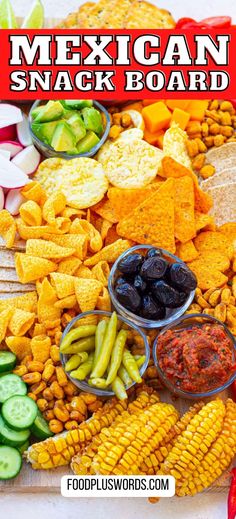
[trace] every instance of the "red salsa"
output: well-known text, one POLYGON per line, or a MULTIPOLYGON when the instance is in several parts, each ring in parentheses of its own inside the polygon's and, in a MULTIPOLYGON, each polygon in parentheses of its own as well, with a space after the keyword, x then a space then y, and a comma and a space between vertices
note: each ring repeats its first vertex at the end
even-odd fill
POLYGON ((195 325, 186 329, 172 330, 168 330, 159 336, 157 347, 157 356, 160 367, 168 379, 179 389, 186 391, 195 393, 200 392, 207 392, 221 386, 228 381, 236 369, 235 354, 232 342, 223 327, 218 324, 211 325, 205 324, 201 326, 195 325))

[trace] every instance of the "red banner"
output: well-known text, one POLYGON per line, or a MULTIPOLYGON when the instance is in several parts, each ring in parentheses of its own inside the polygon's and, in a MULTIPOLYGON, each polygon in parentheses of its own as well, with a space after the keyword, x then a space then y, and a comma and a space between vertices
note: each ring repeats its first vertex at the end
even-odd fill
POLYGON ((157 98, 236 98, 236 68, 235 64, 236 48, 236 29, 200 30, 141 30, 100 30, 99 34, 94 30, 40 30, 40 31, 24 30, 1 30, 1 41, 0 66, 2 72, 0 86, 0 99, 20 99, 24 100, 68 98, 119 99, 157 98))

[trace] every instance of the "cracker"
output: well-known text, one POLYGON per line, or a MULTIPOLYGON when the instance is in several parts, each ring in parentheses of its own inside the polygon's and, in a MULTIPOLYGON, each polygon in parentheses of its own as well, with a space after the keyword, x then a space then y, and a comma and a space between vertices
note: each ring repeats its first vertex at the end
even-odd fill
POLYGON ((22 284, 18 282, 0 281, 0 292, 1 294, 8 293, 19 293, 19 295, 24 292, 30 292, 35 289, 35 286, 34 285, 30 283, 25 283, 23 286, 22 284))
POLYGON ((173 179, 167 179, 155 193, 136 208, 130 216, 120 221, 117 227, 117 233, 121 236, 132 240, 141 244, 148 244, 165 249, 173 253, 175 252, 174 227, 174 183, 173 179))
POLYGON ((14 282, 18 282, 18 280, 15 269, 6 268, 0 267, 0 281, 14 282))
POLYGON ((204 231, 206 232, 202 232, 195 238, 194 243, 195 246, 200 253, 202 253, 205 251, 211 251, 213 250, 220 251, 224 254, 226 254, 231 260, 233 256, 233 247, 230 239, 226 236, 219 232, 204 231))
MULTIPOLYGON (((20 251, 24 251, 25 249, 25 241, 18 239, 17 238, 14 242, 13 247, 12 245, 11 249, 20 251)), ((5 241, 0 235, 0 255, 3 249, 4 250, 6 248, 5 241)))
POLYGON ((147 198, 151 196, 160 186, 160 183, 153 183, 143 188, 135 189, 123 189, 112 187, 108 190, 108 197, 114 212, 115 216, 117 222, 126 217, 130 213, 147 198))
POLYGON ((0 250, 0 267, 7 268, 13 268, 15 267, 14 258, 14 252, 10 250, 0 250))
POLYGON ((175 23, 171 15, 167 10, 159 8, 145 1, 136 0, 131 6, 126 18, 125 23, 125 28, 130 29, 151 29, 166 28, 166 29, 175 27, 175 23))
POLYGON ((195 220, 194 209, 194 187, 192 179, 188 176, 184 176, 184 177, 174 180, 174 188, 175 192, 174 199, 174 216, 175 238, 183 243, 187 242, 193 238, 196 234, 195 220))
POLYGON ((198 251, 196 249, 192 240, 189 240, 188 242, 177 244, 176 251, 176 255, 185 262, 190 262, 196 259, 199 255, 198 251))
POLYGON ((214 215, 216 224, 219 226, 225 223, 232 222, 236 222, 236 182, 215 186, 207 189, 207 193, 212 197, 213 201, 213 207, 210 213, 214 215))

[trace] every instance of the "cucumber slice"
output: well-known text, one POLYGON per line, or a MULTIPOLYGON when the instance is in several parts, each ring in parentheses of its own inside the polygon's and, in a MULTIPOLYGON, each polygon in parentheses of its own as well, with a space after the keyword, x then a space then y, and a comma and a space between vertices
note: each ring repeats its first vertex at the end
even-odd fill
POLYGON ((0 378, 0 403, 4 403, 6 400, 15 395, 26 395, 27 393, 27 387, 26 385, 18 375, 13 374, 9 374, 0 378))
POLYGON ((0 443, 10 446, 14 447, 16 446, 18 447, 24 444, 28 439, 30 435, 30 431, 29 429, 22 431, 16 431, 8 427, 1 416, 0 414, 0 443))
POLYGON ((16 363, 16 355, 13 353, 9 351, 0 351, 0 372, 10 371, 15 367, 16 363))
POLYGON ((24 452, 27 451, 30 445, 30 442, 28 440, 22 445, 23 446, 17 447, 19 451, 21 454, 22 456, 24 452))
POLYGON ((17 476, 19 473, 21 469, 22 463, 22 459, 21 455, 18 450, 12 447, 1 445, 0 448, 0 480, 6 480, 11 479, 17 476))
POLYGON ((38 409, 36 403, 30 398, 26 396, 13 396, 5 401, 2 407, 2 416, 8 426, 18 431, 24 430, 30 428, 34 422, 38 413, 38 409))
POLYGON ((8 371, 0 373, 0 377, 3 377, 4 376, 12 373, 12 371, 8 371))
POLYGON ((31 432, 34 436, 40 440, 44 440, 48 438, 49 437, 53 436, 53 434, 50 430, 47 422, 41 414, 39 412, 32 426, 31 427, 31 432))

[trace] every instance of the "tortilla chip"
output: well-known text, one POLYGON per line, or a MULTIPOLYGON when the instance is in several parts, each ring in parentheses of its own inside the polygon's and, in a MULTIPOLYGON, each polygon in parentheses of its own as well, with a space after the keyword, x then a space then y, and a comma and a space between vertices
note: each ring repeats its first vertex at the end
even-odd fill
POLYGON ((230 239, 226 236, 219 232, 205 231, 207 232, 202 232, 195 238, 194 243, 195 246, 200 253, 202 253, 207 250, 215 250, 220 251, 224 254, 226 254, 231 260, 233 256, 233 247, 230 239))
POLYGON ((119 239, 119 237, 116 231, 116 227, 114 224, 108 231, 105 241, 105 246, 107 246, 113 243, 119 239))
POLYGON ((1 312, 7 307, 5 306, 9 306, 14 309, 14 308, 18 308, 29 312, 33 312, 36 310, 37 300, 37 295, 36 291, 32 291, 27 293, 26 294, 15 297, 10 297, 9 299, 5 300, 0 300, 0 312, 1 312))
POLYGON ((47 259, 58 259, 65 258, 71 256, 75 253, 75 249, 71 248, 62 247, 58 245, 51 241, 47 241, 40 239, 28 239, 26 245, 26 254, 30 254, 29 255, 47 259))
POLYGON ((192 240, 190 240, 187 242, 178 244, 176 248, 176 255, 185 262, 190 262, 196 259, 199 255, 198 251, 196 249, 192 240))
POLYGON ((42 211, 40 206, 35 201, 29 200, 28 201, 22 204, 19 210, 20 215, 24 224, 31 226, 41 226, 42 224, 42 211))
POLYGON ((88 241, 89 249, 93 252, 98 252, 102 247, 103 243, 102 238, 100 234, 97 230, 91 223, 84 219, 81 219, 77 218, 72 222, 70 230, 70 234, 83 234, 88 237, 88 241))
POLYGON ((148 29, 157 29, 159 28, 164 29, 173 28, 175 27, 175 23, 169 11, 161 9, 150 3, 145 1, 136 0, 131 6, 125 21, 125 28, 130 29, 143 29, 144 27, 148 29))
POLYGON ((117 217, 115 213, 113 205, 110 200, 105 197, 104 198, 101 202, 92 207, 92 210, 98 214, 104 219, 108 220, 112 223, 117 223, 118 221, 117 217))
POLYGON ((229 278, 220 271, 216 269, 212 269, 211 263, 207 263, 201 258, 200 260, 199 258, 188 264, 190 269, 194 272, 197 278, 198 283, 198 287, 202 290, 207 290, 211 288, 219 288, 226 284, 229 278))
POLYGON ((78 258, 72 256, 61 261, 60 262, 58 266, 57 272, 59 273, 71 275, 71 276, 74 275, 77 270, 81 264, 81 260, 78 258))
POLYGON ((31 341, 31 348, 33 356, 33 361, 38 361, 44 363, 48 360, 50 356, 50 352, 51 342, 50 338, 45 335, 40 335, 33 337, 31 341))
POLYGON ((226 223, 222 225, 218 228, 218 231, 222 232, 231 242, 235 252, 236 250, 236 222, 229 222, 231 223, 226 223))
POLYGON ((44 220, 50 224, 54 223, 56 219, 56 216, 62 212, 65 209, 66 205, 66 198, 64 194, 59 191, 58 191, 49 196, 49 197, 45 202, 43 208, 43 216, 44 220))
POLYGON ((216 230, 216 226, 213 217, 207 214, 202 213, 197 211, 195 211, 195 220, 196 232, 197 232, 204 229, 206 231, 214 231, 216 230))
POLYGON ((21 253, 15 253, 15 266, 18 277, 21 283, 27 283, 48 275, 49 273, 57 270, 57 264, 49 260, 42 258, 36 257, 21 253))
POLYGON ((55 305, 56 308, 64 309, 65 308, 70 309, 75 307, 77 302, 75 295, 71 295, 66 297, 65 297, 56 302, 55 305))
POLYGON ((60 319, 61 311, 54 306, 57 301, 56 291, 49 282, 47 278, 44 278, 42 282, 40 291, 39 296, 37 308, 38 321, 41 323, 45 323, 47 321, 52 321, 60 319))
POLYGON ((8 306, 2 310, 0 314, 0 341, 1 343, 4 339, 5 338, 8 326, 14 310, 9 306, 8 306))
POLYGON ((187 168, 191 170, 192 168, 191 160, 188 153, 187 149, 186 144, 188 137, 186 132, 180 128, 178 124, 172 123, 171 127, 165 131, 163 141, 163 152, 165 156, 171 157, 179 163, 183 165, 187 168))
POLYGON ((71 295, 75 293, 74 281, 75 277, 65 274, 57 273, 53 273, 51 274, 50 275, 51 282, 54 287, 55 287, 56 293, 59 299, 64 298, 71 295))
POLYGON ((161 185, 161 186, 154 194, 134 210, 132 214, 125 219, 121 220, 117 226, 117 233, 121 236, 132 240, 141 244, 148 244, 165 249, 173 253, 175 252, 174 227, 174 183, 173 179, 169 179, 161 185))
POLYGON ((95 278, 103 284, 103 286, 108 286, 108 280, 110 273, 110 269, 109 265, 107 261, 101 261, 95 265, 92 269, 92 272, 95 278))
POLYGON ((92 272, 89 268, 82 264, 75 273, 76 277, 87 279, 94 279, 94 276, 92 272))
POLYGON ((39 204, 39 205, 43 205, 47 198, 45 190, 42 187, 40 183, 36 181, 32 181, 24 186, 21 191, 21 193, 27 200, 31 200, 39 204))
POLYGON ((87 266, 93 266, 97 264, 98 262, 103 261, 107 261, 108 263, 112 263, 126 250, 130 247, 130 242, 127 240, 118 239, 120 240, 118 240, 112 244, 105 247, 100 251, 91 257, 85 260, 84 265, 87 266))
POLYGON ((129 214, 138 206, 145 200, 149 197, 160 187, 160 183, 153 183, 143 188, 133 189, 123 189, 112 187, 108 190, 108 197, 113 209, 117 222, 124 218, 129 214))
POLYGON ((227 257, 227 253, 220 250, 205 250, 200 253, 198 259, 203 261, 201 262, 211 265, 212 270, 219 270, 224 273, 229 269, 230 265, 230 261, 228 255, 227 257))
POLYGON ((82 312, 84 312, 95 309, 97 301, 99 294, 103 288, 102 283, 94 279, 89 279, 75 278, 75 293, 77 301, 82 312))
POLYGON ((110 312, 111 312, 111 301, 109 293, 106 287, 104 285, 102 292, 98 297, 96 307, 99 310, 110 312))
POLYGON ((9 249, 13 247, 16 235, 16 225, 15 220, 11 214, 6 210, 5 209, 1 211, 0 212, 0 235, 2 236, 6 243, 6 248, 10 248, 9 249))
POLYGON ((33 313, 18 309, 14 309, 12 316, 8 325, 8 327, 10 331, 13 336, 24 336, 31 327, 33 325, 35 318, 35 313, 33 313))
POLYGON ((11 352, 15 354, 18 360, 21 361, 23 360, 25 356, 31 354, 31 339, 27 337, 11 336, 9 336, 5 339, 7 346, 11 352))
POLYGON ((195 222, 194 209, 194 187, 192 179, 188 176, 184 176, 184 177, 174 180, 174 187, 175 191, 174 200, 174 218, 175 238, 179 240, 180 242, 185 243, 192 239, 196 234, 195 222))
POLYGON ((45 240, 49 240, 53 242, 62 247, 71 248, 75 249, 74 256, 78 257, 81 261, 82 260, 86 257, 87 251, 87 237, 86 235, 70 234, 59 236, 55 234, 44 234, 44 238, 45 240))

